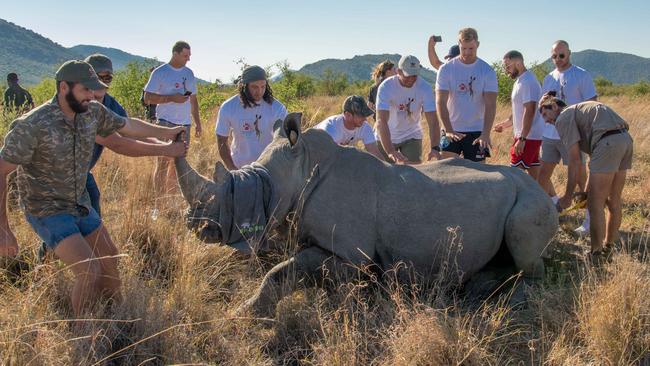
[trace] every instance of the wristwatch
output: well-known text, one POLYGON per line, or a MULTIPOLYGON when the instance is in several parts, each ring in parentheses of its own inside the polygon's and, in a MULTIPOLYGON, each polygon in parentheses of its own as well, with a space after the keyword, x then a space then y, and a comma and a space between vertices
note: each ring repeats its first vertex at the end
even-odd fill
POLYGON ((438 146, 434 146, 430 149, 437 151, 437 152, 441 152, 441 148, 438 146))
POLYGON ((524 142, 526 141, 526 137, 522 136, 521 136, 517 139, 520 139, 518 140, 524 142))

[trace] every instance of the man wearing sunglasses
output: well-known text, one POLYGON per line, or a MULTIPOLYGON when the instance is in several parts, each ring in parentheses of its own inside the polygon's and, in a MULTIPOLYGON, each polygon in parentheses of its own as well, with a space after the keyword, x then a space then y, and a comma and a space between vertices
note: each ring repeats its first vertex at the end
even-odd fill
MULTIPOLYGON (((182 156, 186 153, 187 147, 183 142, 164 143, 158 140, 150 139, 143 141, 130 138, 123 136, 116 132, 106 137, 97 135, 95 141, 92 158, 90 164, 86 185, 90 197, 91 205, 101 218, 100 192, 99 188, 93 175, 92 170, 98 161, 105 147, 119 154, 133 157, 148 156, 166 156, 173 157, 182 156)), ((113 79, 113 70, 112 61, 107 56, 100 54, 94 54, 89 56, 84 60, 92 66, 96 73, 99 80, 109 87, 113 79)), ((116 114, 123 117, 128 117, 127 113, 120 103, 108 93, 108 88, 100 88, 93 91, 94 99, 116 114)))
MULTIPOLYGON (((592 79, 588 72, 581 68, 571 64, 570 57, 571 53, 568 42, 559 39, 552 46, 551 58, 556 68, 545 77, 542 88, 543 95, 550 91, 555 91, 557 98, 562 99, 568 106, 587 101, 597 101, 597 94, 592 79)), ((542 146, 541 166, 539 178, 539 182, 556 203, 558 198, 552 184, 551 177, 556 166, 561 160, 564 166, 568 166, 569 157, 567 148, 561 143, 559 134, 555 126, 551 124, 546 124, 543 137, 542 146)), ((586 188, 586 181, 587 177, 585 155, 582 154, 582 164, 577 171, 577 180, 580 190, 584 192, 586 188)), ((579 234, 584 235, 589 233, 589 214, 587 210, 585 220, 575 231, 579 234)))

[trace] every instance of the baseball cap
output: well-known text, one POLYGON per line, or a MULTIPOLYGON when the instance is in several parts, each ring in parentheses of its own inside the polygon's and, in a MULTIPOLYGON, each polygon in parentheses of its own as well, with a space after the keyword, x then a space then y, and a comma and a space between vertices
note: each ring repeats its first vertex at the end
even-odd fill
POLYGON ((447 55, 444 58, 447 60, 457 57, 460 53, 460 49, 458 45, 454 45, 450 47, 450 48, 447 55))
POLYGON ((92 66, 96 73, 108 72, 112 74, 113 72, 113 68, 112 61, 106 56, 102 54, 93 54, 88 56, 84 61, 88 63, 92 66))
POLYGON ((100 81, 99 80, 95 71, 91 65, 85 61, 75 60, 71 60, 64 63, 57 71, 55 75, 56 82, 57 81, 78 82, 92 90, 97 90, 107 88, 109 87, 100 81))
POLYGON ((398 68, 403 71, 405 76, 415 76, 419 75, 421 67, 420 61, 415 56, 411 55, 406 55, 401 57, 398 64, 398 68))
POLYGON ((348 96, 345 100, 343 104, 343 111, 348 112, 354 115, 359 115, 365 117, 370 116, 374 114, 373 110, 369 108, 365 100, 362 96, 356 95, 351 95, 353 96, 348 96))

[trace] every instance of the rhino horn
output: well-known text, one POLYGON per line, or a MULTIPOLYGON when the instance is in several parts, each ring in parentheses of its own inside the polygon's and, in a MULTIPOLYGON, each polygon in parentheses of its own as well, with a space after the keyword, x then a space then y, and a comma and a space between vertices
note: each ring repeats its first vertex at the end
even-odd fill
POLYGON ((178 182, 183 196, 190 205, 194 205, 198 203, 206 203, 215 197, 218 192, 218 185, 196 172, 189 164, 185 158, 175 158, 175 165, 178 182))

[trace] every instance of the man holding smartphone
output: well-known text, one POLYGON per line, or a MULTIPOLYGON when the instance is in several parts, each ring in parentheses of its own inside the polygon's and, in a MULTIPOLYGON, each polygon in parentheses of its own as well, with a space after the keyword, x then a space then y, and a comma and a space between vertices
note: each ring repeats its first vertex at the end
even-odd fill
MULTIPOLYGON (((190 130, 192 118, 195 124, 195 136, 200 137, 202 129, 200 120, 197 96, 197 85, 193 72, 186 65, 190 59, 191 53, 190 45, 183 41, 178 41, 173 47, 171 60, 167 63, 160 66, 151 73, 150 78, 144 89, 144 103, 149 104, 156 104, 156 119, 158 125, 169 127, 183 126, 186 130, 185 137, 188 145, 190 141, 190 130)), ((165 194, 176 187, 176 176, 170 158, 162 157, 158 159, 154 176, 154 182, 159 194, 165 194)))

